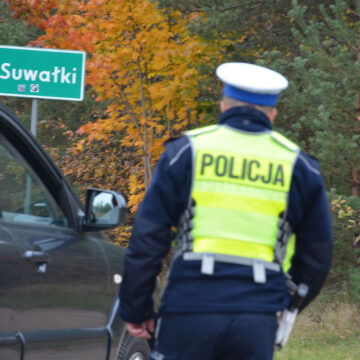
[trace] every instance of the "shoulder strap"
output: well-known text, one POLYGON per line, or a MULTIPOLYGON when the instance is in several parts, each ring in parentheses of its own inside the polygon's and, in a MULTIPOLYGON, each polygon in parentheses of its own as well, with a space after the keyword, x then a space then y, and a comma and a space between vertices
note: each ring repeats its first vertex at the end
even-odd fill
POLYGON ((275 131, 272 131, 270 134, 273 140, 275 140, 275 141, 289 150, 294 151, 299 151, 299 146, 281 134, 275 131))
POLYGON ((213 131, 214 131, 218 129, 218 125, 211 125, 209 126, 208 126, 192 130, 186 132, 186 135, 190 137, 196 136, 213 131))

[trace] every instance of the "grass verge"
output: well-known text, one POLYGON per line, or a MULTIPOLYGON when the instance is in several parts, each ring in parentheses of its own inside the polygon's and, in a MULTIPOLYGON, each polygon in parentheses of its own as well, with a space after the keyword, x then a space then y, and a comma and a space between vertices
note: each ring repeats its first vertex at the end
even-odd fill
POLYGON ((317 300, 298 317, 290 339, 284 350, 276 353, 275 360, 356 360, 360 359, 360 348, 359 344, 360 332, 360 310, 345 299, 339 299, 335 300, 325 295, 320 295, 317 300))

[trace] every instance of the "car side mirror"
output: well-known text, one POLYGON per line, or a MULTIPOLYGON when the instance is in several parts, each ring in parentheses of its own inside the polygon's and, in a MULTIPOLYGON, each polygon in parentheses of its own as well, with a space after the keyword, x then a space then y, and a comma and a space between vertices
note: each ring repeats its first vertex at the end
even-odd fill
POLYGON ((103 190, 95 188, 87 189, 86 199, 85 218, 84 217, 83 228, 85 230, 97 230, 113 228, 124 223, 126 215, 126 202, 123 196, 116 192, 107 190, 103 190))

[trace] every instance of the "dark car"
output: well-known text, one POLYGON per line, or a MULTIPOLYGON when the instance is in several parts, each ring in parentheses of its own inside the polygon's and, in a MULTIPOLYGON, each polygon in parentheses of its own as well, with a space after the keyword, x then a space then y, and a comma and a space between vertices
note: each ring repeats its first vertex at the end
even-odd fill
POLYGON ((140 360, 148 358, 149 348, 147 342, 130 337, 118 315, 119 300, 117 294, 122 278, 124 249, 111 243, 102 230, 117 226, 125 214, 125 202, 122 196, 114 192, 95 189, 88 189, 85 210, 62 174, 36 140, 5 107, 0 106, 0 360, 140 360))

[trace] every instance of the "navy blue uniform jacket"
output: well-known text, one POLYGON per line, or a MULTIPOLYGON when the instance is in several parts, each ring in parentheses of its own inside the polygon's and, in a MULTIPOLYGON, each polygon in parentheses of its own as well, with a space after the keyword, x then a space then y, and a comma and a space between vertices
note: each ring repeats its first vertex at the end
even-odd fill
MULTIPOLYGON (((192 169, 192 161, 190 144, 187 136, 166 143, 166 149, 159 161, 150 186, 137 214, 132 235, 126 255, 123 281, 120 291, 120 315, 125 322, 140 323, 153 316, 152 293, 155 287, 157 275, 160 271, 162 261, 171 248, 171 227, 176 226, 186 206, 189 197, 192 169)), ((285 308, 289 301, 289 296, 285 283, 284 273, 267 270, 267 284, 260 284, 253 282, 252 267, 216 262, 214 275, 205 275, 200 272, 200 261, 185 261, 180 257, 175 260, 170 273, 166 289, 163 296, 160 313, 227 312, 235 313, 243 312, 273 313, 285 308)), ((296 251, 292 261, 290 273, 296 283, 305 282, 310 286, 310 292, 304 304, 305 307, 320 291, 330 267, 332 248, 331 221, 325 190, 317 161, 302 152, 295 165, 289 196, 289 209, 287 217, 296 235, 296 251)), ((263 131, 272 128, 269 120, 265 114, 251 107, 237 107, 229 110, 221 115, 219 123, 239 129, 252 132, 263 131)))

